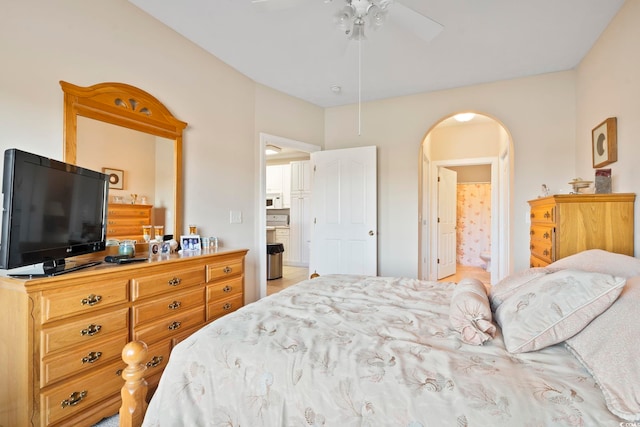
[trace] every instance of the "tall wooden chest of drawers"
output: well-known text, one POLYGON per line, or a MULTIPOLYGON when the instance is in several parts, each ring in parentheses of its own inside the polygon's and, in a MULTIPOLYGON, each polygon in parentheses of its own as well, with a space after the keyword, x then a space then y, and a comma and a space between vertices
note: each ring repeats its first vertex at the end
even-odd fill
POLYGON ((184 255, 176 254, 142 263, 123 265, 107 264, 58 276, 24 280, 4 277, 0 279, 0 426, 90 426, 104 417, 117 413, 120 406, 120 390, 124 383, 120 375, 125 366, 121 359, 121 352, 126 343, 133 340, 144 340, 149 347, 146 377, 151 391, 156 386, 173 346, 207 323, 242 306, 244 297, 244 261, 247 250, 221 250, 184 255))
POLYGON ((135 240, 139 242, 144 242, 143 238, 142 225, 152 225, 151 216, 152 205, 128 204, 109 203, 108 205, 107 222, 107 238, 122 240, 128 239, 135 240))
POLYGON ((550 196, 529 201, 531 222, 530 229, 530 267, 543 267, 552 262, 587 249, 602 249, 612 252, 634 256, 634 208, 635 194, 621 193, 619 194, 582 194, 550 196))

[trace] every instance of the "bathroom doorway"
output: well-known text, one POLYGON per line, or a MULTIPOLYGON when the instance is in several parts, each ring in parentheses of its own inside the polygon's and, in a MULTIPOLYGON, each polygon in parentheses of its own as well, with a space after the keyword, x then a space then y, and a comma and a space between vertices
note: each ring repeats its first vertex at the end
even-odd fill
POLYGON ((439 280, 457 281, 455 277, 474 277, 486 284, 490 284, 491 260, 491 220, 492 208, 491 204, 492 194, 491 163, 471 165, 450 165, 445 168, 456 172, 457 176, 455 192, 456 209, 455 234, 455 250, 456 274, 442 279, 438 276, 439 280))

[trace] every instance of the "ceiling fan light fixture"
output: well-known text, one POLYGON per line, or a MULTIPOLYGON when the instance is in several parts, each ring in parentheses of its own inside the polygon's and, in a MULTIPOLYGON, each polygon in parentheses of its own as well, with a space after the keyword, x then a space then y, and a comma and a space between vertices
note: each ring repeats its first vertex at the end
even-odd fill
POLYGON ((349 35, 349 40, 365 40, 366 38, 364 28, 365 30, 365 22, 363 18, 356 18, 353 23, 353 26, 349 35))
POLYGON ((281 150, 281 148, 274 145, 268 144, 267 144, 265 148, 265 154, 268 155, 273 155, 278 154, 281 150))
POLYGON ((341 30, 348 33, 350 31, 354 14, 353 10, 350 6, 346 6, 335 14, 334 19, 336 26, 341 30))
POLYGON ((373 5, 369 10, 368 17, 369 15, 369 22, 371 26, 375 29, 381 27, 384 23, 386 19, 387 12, 383 9, 375 5, 373 5))

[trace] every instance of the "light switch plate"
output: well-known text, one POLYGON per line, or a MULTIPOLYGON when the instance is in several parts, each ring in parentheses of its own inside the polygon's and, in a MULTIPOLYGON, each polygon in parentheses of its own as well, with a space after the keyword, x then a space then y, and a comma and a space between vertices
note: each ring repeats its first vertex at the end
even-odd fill
POLYGON ((230 211, 230 223, 235 224, 233 223, 238 224, 242 223, 242 212, 240 211, 230 211))

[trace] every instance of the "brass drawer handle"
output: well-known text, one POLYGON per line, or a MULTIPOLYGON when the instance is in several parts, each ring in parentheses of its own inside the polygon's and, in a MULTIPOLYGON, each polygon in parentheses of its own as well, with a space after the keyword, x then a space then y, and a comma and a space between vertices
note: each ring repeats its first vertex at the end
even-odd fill
POLYGON ((175 277, 168 281, 168 285, 171 286, 177 286, 181 283, 181 279, 175 277))
POLYGON ((172 310, 176 310, 176 309, 180 308, 181 304, 181 302, 179 301, 173 301, 172 303, 168 305, 168 309, 172 310))
POLYGON ((85 329, 81 330, 81 335, 85 336, 87 335, 92 336, 96 334, 101 330, 102 326, 100 325, 91 324, 85 329))
POLYGON ((549 211, 546 211, 544 215, 545 220, 546 219, 549 219, 551 217, 551 213, 550 215, 549 211))
POLYGON ((545 232, 543 236, 544 239, 548 239, 550 238, 550 234, 547 232, 545 232))
POLYGON ((543 255, 548 256, 550 253, 546 248, 543 252, 543 255))
POLYGON ((225 303, 223 307, 222 306, 223 310, 230 310, 232 308, 232 304, 230 303, 225 303))
POLYGON ((61 403, 61 408, 65 408, 69 406, 74 406, 81 402, 83 398, 87 396, 87 392, 85 389, 84 391, 78 392, 74 392, 70 395, 68 399, 63 400, 61 403))
POLYGON ((223 292, 228 293, 232 291, 232 287, 228 285, 226 286, 222 289, 223 292))
POLYGON ((170 330, 176 330, 180 328, 181 324, 181 322, 179 321, 175 321, 169 325, 168 328, 170 330))
POLYGON ((148 362, 147 362, 146 366, 150 368, 156 367, 160 365, 161 364, 163 360, 163 356, 155 356, 148 362))
POLYGON ((532 228, 530 231, 530 236, 532 236, 536 233, 535 232, 532 228))
POLYGON ((81 302, 82 305, 86 305, 93 306, 99 303, 102 299, 103 298, 99 295, 90 294, 90 295, 85 298, 82 299, 81 302))
POLYGON ((231 267, 227 266, 225 266, 225 268, 223 270, 224 273, 227 274, 231 273, 233 269, 231 267))
POLYGON ((93 363, 100 359, 101 355, 102 357, 102 352, 90 352, 88 355, 82 358, 82 362, 83 364, 88 363, 93 363))

